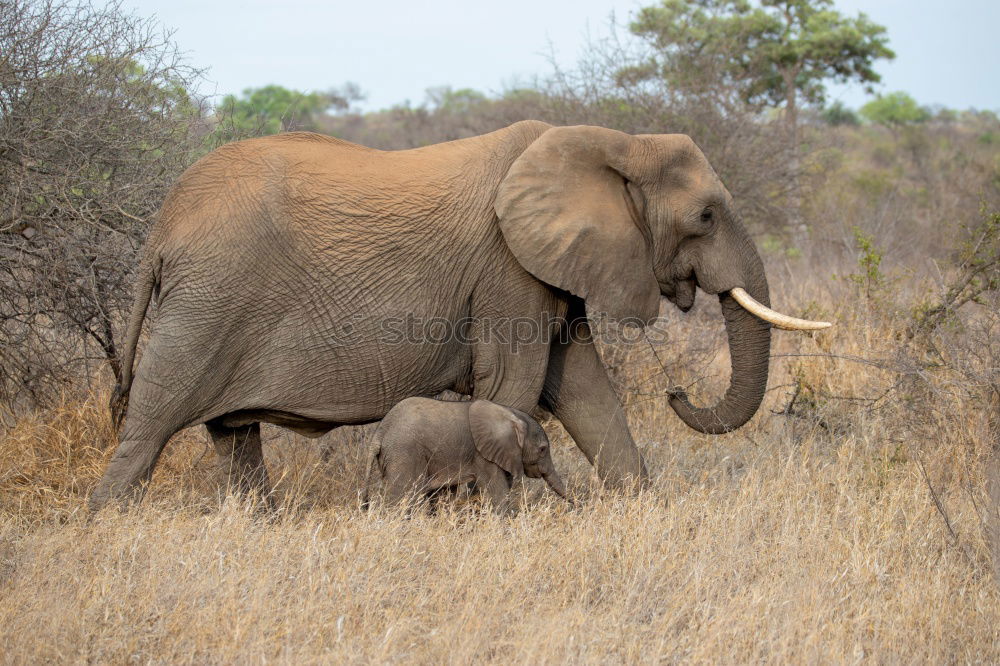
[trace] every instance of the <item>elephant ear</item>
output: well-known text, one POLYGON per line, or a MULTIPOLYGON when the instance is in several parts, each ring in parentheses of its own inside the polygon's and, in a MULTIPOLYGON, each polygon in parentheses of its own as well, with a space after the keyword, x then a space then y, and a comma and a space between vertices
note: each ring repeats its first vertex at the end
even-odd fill
POLYGON ((647 324, 657 317, 660 292, 652 267, 651 251, 639 225, 646 223, 638 218, 623 173, 628 168, 636 140, 624 133, 599 127, 578 126, 549 129, 533 142, 512 165, 500 185, 494 205, 506 243, 523 268, 542 281, 585 299, 591 311, 615 319, 638 318, 647 324))
POLYGON ((469 423, 475 447, 484 458, 494 463, 512 475, 523 475, 522 452, 526 436, 526 425, 508 409, 498 404, 483 400, 477 400, 469 406, 469 423))

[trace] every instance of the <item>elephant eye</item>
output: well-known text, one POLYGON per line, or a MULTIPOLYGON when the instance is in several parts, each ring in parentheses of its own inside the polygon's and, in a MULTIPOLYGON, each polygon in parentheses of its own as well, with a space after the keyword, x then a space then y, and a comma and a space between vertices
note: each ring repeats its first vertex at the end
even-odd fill
POLYGON ((703 223, 707 223, 711 222, 713 218, 713 214, 711 208, 705 208, 702 212, 700 218, 703 223))

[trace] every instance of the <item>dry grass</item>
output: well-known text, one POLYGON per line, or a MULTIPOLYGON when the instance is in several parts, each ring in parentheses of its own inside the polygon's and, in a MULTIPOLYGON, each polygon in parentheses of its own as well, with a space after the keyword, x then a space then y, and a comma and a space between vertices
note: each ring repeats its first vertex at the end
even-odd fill
POLYGON ((766 402, 751 424, 722 438, 697 435, 673 417, 663 396, 668 386, 685 384, 696 401, 718 395, 729 374, 718 304, 704 297, 688 316, 667 310, 668 322, 658 334, 662 370, 645 341, 602 349, 651 472, 652 485, 637 497, 602 492, 586 462, 554 421, 548 421, 556 462, 578 502, 572 509, 532 480, 523 488, 525 510, 515 519, 498 518, 471 501, 408 518, 385 508, 366 513, 357 506, 368 454, 370 428, 343 428, 317 443, 266 426, 266 454, 282 508, 269 518, 229 495, 201 428, 181 433, 168 445, 144 504, 132 513, 85 514, 84 501, 112 450, 114 436, 100 391, 27 417, 0 432, 0 662, 522 662, 1000 662, 1000 310, 995 293, 990 307, 970 306, 923 341, 912 336, 913 311, 941 293, 962 235, 955 223, 975 220, 982 196, 995 210, 1000 176, 994 145, 963 129, 944 127, 902 138, 871 128, 830 133, 816 163, 823 177, 804 207, 812 225, 812 241, 798 256, 773 237, 762 236, 774 302, 793 314, 835 319, 838 327, 814 337, 777 332, 766 402), (859 287, 843 277, 859 271, 853 224, 887 251, 876 281, 859 287))
MULTIPOLYGON (((789 353, 888 358, 897 346, 894 326, 862 304, 840 306, 838 331, 811 338, 778 333, 769 397, 755 421, 736 433, 716 438, 697 435, 681 426, 658 395, 667 385, 644 344, 605 351, 627 393, 630 419, 653 476, 652 488, 633 498, 601 493, 582 457, 552 422, 556 463, 580 501, 571 510, 533 481, 525 489, 526 510, 514 519, 498 518, 470 502, 409 519, 388 510, 361 511, 357 499, 366 460, 366 429, 350 429, 320 445, 268 428, 266 452, 282 498, 282 510, 271 520, 259 518, 250 504, 227 497, 202 431, 182 432, 167 449, 144 505, 132 513, 105 512, 90 519, 82 508, 86 492, 100 474, 112 437, 101 394, 19 422, 0 441, 0 653, 7 662, 520 662, 803 661, 994 662, 1000 660, 1000 596, 981 522, 986 486, 980 471, 989 455, 988 425, 981 403, 944 394, 935 410, 915 409, 944 378, 894 389, 877 402, 864 401, 899 383, 900 372, 829 357, 784 357, 789 353), (787 406, 795 377, 802 387, 790 414, 774 414, 787 406)), ((667 324, 664 356, 673 382, 706 377, 691 390, 712 393, 727 374, 725 353, 696 332, 717 329, 716 305, 707 303, 667 324), (692 351, 689 364, 676 363, 677 347, 692 351)), ((800 286, 776 289, 775 302, 853 302, 849 297, 800 286)))

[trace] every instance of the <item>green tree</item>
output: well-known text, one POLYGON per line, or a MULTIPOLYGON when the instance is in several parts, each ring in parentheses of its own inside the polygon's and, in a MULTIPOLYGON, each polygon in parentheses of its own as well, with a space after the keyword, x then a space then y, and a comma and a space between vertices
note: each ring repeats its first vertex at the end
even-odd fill
POLYGON ((886 126, 892 129, 904 126, 925 122, 931 118, 929 110, 917 104, 914 98, 908 94, 900 91, 880 96, 864 105, 860 110, 861 115, 870 122, 886 126))
POLYGON ((831 126, 856 126, 861 123, 856 112, 838 100, 828 107, 824 108, 821 115, 824 121, 831 126))
POLYGON ((662 76, 682 87, 707 67, 735 90, 746 103, 757 106, 770 105, 784 108, 786 121, 794 137, 800 100, 818 105, 825 100, 825 82, 859 82, 869 86, 881 80, 873 65, 877 59, 892 59, 896 55, 889 49, 885 28, 872 22, 862 13, 851 19, 834 10, 832 0, 760 0, 760 7, 746 0, 661 0, 660 5, 643 8, 630 26, 631 31, 654 47, 656 53, 643 71, 634 72, 640 76, 662 76))
POLYGON ((482 93, 473 89, 466 88, 455 90, 448 86, 429 88, 426 92, 428 101, 432 109, 443 112, 458 113, 466 113, 473 112, 479 107, 488 103, 487 97, 482 93))
POLYGON ((258 136, 274 134, 283 131, 315 129, 316 118, 327 112, 347 110, 352 102, 363 98, 356 85, 346 84, 341 90, 302 92, 275 85, 245 89, 240 97, 227 94, 218 109, 222 126, 235 136, 253 135, 258 136))

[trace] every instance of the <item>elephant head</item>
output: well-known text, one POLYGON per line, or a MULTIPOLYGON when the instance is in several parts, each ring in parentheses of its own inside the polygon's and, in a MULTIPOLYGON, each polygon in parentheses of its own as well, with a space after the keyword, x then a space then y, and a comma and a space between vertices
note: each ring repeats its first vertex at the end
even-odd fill
POLYGON ((522 412, 484 400, 477 400, 469 406, 469 422, 476 450, 486 459, 496 464, 514 477, 523 474, 531 478, 543 478, 554 492, 564 499, 568 499, 564 483, 556 472, 550 453, 549 441, 543 429, 534 419, 522 412))
POLYGON ((520 264, 537 278, 586 300, 590 312, 616 320, 631 320, 646 325, 657 317, 661 294, 685 312, 693 306, 696 286, 720 299, 728 335, 732 367, 731 383, 723 398, 711 408, 697 408, 689 402, 683 391, 675 391, 669 403, 683 421, 699 432, 720 433, 736 429, 750 419, 761 404, 767 381, 771 324, 785 328, 822 328, 830 324, 794 319, 770 310, 768 285, 760 256, 734 209, 731 196, 695 143, 685 135, 631 135, 599 127, 577 126, 548 129, 515 160, 499 187, 494 206, 505 241, 520 264))

